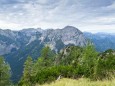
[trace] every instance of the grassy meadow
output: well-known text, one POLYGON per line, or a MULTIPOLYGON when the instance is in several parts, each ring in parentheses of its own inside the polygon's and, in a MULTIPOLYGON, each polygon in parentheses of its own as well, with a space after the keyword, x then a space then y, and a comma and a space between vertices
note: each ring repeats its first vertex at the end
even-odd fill
POLYGON ((90 81, 89 79, 81 78, 77 80, 73 79, 70 79, 65 78, 58 80, 49 84, 45 83, 47 84, 41 85, 35 85, 38 86, 115 86, 115 79, 110 80, 96 81, 90 81))

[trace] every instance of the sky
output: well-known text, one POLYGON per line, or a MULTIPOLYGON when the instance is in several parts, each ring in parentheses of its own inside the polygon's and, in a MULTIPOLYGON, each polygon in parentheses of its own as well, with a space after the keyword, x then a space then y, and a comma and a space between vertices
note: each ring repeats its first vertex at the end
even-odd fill
POLYGON ((94 32, 92 33, 99 32, 104 32, 115 33, 115 0, 0 0, 0 28, 5 29, 19 30, 25 28, 41 28, 45 29, 52 28, 56 29, 58 28, 62 28, 68 25, 74 26, 81 30, 81 31, 94 32))

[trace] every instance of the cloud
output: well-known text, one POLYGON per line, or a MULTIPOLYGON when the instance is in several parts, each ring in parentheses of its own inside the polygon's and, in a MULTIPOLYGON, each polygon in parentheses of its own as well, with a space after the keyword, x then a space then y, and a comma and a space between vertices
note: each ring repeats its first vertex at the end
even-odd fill
MULTIPOLYGON (((15 26, 19 29, 27 27, 40 27, 45 29, 46 28, 61 28, 65 26, 66 25, 73 25, 77 27, 80 27, 82 31, 83 31, 87 30, 91 25, 90 31, 95 31, 97 32, 101 30, 99 29, 106 28, 105 26, 107 25, 111 27, 111 25, 114 25, 115 19, 115 4, 114 0, 0 0, 0 20, 5 23, 8 28, 13 28, 15 26), (98 28, 96 27, 97 25, 98 27, 98 28), (14 23, 14 26, 13 25, 14 23), (91 29, 92 27, 92 30, 91 29)), ((4 24, 0 22, 0 27, 3 28, 4 24)), ((114 27, 110 28, 112 29, 113 28, 114 30, 114 27)))
POLYGON ((0 26, 4 29, 8 29, 13 28, 11 29, 17 30, 15 29, 21 26, 19 24, 11 23, 3 21, 0 21, 0 26))

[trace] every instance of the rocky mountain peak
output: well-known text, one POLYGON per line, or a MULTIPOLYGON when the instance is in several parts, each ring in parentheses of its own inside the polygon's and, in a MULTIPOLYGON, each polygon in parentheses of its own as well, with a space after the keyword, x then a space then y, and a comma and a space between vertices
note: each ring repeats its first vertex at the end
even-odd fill
POLYGON ((63 30, 68 31, 76 31, 80 33, 82 33, 79 29, 73 26, 65 26, 63 29, 63 30))
POLYGON ((1 54, 6 54, 4 51, 6 47, 10 48, 6 50, 7 53, 11 53, 9 52, 13 49, 11 48, 17 48, 15 49, 22 47, 22 46, 26 46, 30 44, 36 40, 40 40, 41 42, 41 44, 45 45, 49 45, 51 49, 57 51, 66 46, 70 44, 72 44, 78 46, 83 46, 87 44, 87 41, 83 34, 80 30, 75 27, 71 26, 67 26, 61 29, 48 29, 44 30, 40 28, 32 28, 24 29, 19 31, 5 30, 0 29, 0 36, 1 34, 0 41, 0 47, 4 53, 1 54), (60 48, 60 49, 58 49, 59 47, 60 46, 60 48), (60 45, 62 45, 61 47, 60 45), (11 47, 12 46, 14 47, 11 47))

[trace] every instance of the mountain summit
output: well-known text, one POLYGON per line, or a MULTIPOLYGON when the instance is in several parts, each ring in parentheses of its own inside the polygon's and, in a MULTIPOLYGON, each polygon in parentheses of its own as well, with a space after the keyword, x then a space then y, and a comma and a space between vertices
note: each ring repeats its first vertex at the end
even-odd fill
POLYGON ((62 29, 49 29, 43 30, 39 28, 37 29, 32 28, 24 29, 19 31, 5 30, 0 29, 0 55, 8 54, 16 50, 20 49, 20 48, 28 45, 32 42, 36 40, 38 40, 42 43, 40 44, 49 45, 52 50, 59 51, 58 46, 60 46, 59 43, 62 43, 60 44, 64 46, 66 45, 73 44, 77 46, 82 46, 86 45, 87 41, 86 43, 86 38, 84 37, 82 32, 75 27, 71 26, 67 26, 62 29))

